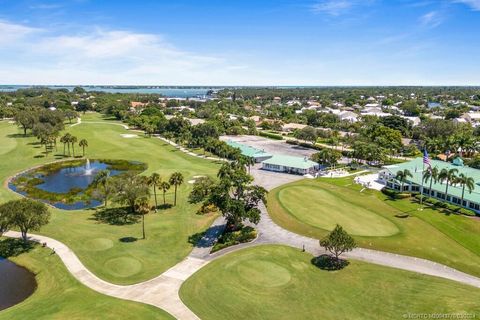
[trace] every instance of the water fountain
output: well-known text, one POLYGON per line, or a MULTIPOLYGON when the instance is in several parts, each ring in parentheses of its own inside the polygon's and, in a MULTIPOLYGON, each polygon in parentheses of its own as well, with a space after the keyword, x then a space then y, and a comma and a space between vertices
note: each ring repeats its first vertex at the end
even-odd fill
POLYGON ((84 175, 88 176, 91 175, 94 169, 92 168, 91 167, 89 158, 88 160, 87 158, 85 168, 84 175))

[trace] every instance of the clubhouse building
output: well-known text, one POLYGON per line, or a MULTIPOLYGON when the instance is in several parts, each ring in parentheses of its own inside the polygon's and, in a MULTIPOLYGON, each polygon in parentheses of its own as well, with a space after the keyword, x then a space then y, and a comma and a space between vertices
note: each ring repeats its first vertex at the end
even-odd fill
POLYGON ((236 142, 228 140, 226 143, 231 146, 239 149, 243 155, 254 159, 256 163, 261 163, 264 170, 279 172, 302 175, 315 173, 320 167, 318 163, 312 161, 305 157, 299 157, 283 155, 274 155, 267 153, 262 150, 258 149, 236 142))
MULTIPOLYGON (((431 168, 436 167, 439 172, 443 169, 449 170, 454 169, 458 170, 457 176, 462 173, 468 177, 471 177, 475 181, 474 188, 471 193, 465 187, 463 203, 461 203, 462 195, 462 186, 458 184, 449 184, 447 194, 445 194, 446 188, 446 182, 436 181, 433 180, 430 188, 430 180, 423 182, 423 194, 434 198, 452 203, 475 211, 480 212, 480 170, 464 166, 462 158, 455 158, 452 163, 436 160, 430 160, 431 168)), ((423 158, 420 157, 408 162, 392 165, 384 166, 382 170, 379 172, 378 179, 390 189, 401 191, 402 183, 395 178, 398 171, 409 170, 413 177, 406 177, 403 187, 403 191, 420 192, 422 183, 422 171, 427 169, 423 164, 423 158)))
POLYGON ((234 141, 230 140, 226 142, 229 146, 240 149, 241 154, 247 157, 252 158, 254 159, 256 163, 259 163, 272 157, 274 155, 265 152, 265 151, 245 145, 234 141))

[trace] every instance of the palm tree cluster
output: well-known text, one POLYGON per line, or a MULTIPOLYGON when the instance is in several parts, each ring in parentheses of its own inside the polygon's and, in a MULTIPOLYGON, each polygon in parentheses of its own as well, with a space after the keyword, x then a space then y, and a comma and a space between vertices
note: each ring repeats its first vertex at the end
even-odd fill
POLYGON ((475 182, 473 178, 468 176, 463 173, 457 174, 459 170, 455 168, 447 169, 445 168, 439 171, 437 166, 426 171, 423 178, 426 183, 430 182, 430 195, 432 195, 432 183, 435 182, 435 183, 439 182, 441 183, 446 182, 445 191, 445 200, 448 193, 448 188, 453 185, 457 185, 461 186, 462 190, 461 201, 460 203, 463 207, 465 191, 466 189, 470 194, 475 187, 475 182))
POLYGON ((155 205, 155 213, 158 207, 157 196, 157 188, 162 190, 163 196, 163 205, 166 206, 166 193, 172 185, 175 187, 175 192, 174 205, 176 205, 177 195, 177 187, 183 183, 183 176, 180 172, 176 172, 171 175, 168 181, 164 181, 158 173, 153 173, 148 179, 149 186, 153 186, 155 205))
POLYGON ((470 134, 468 134, 461 132, 456 133, 456 134, 445 137, 428 138, 425 142, 425 145, 427 149, 434 153, 441 153, 447 150, 458 151, 464 156, 470 157, 475 153, 480 151, 480 146, 475 138, 470 134))
MULTIPOLYGON (((75 144, 77 143, 78 139, 77 137, 70 134, 71 133, 67 133, 60 138, 60 142, 64 144, 64 146, 63 155, 66 156, 66 146, 68 149, 68 156, 72 156, 75 157, 75 144), (72 149, 72 154, 71 152, 72 149)), ((83 156, 85 156, 85 148, 88 147, 88 141, 85 139, 81 139, 78 144, 82 149, 83 153, 83 156)))
POLYGON ((399 181, 401 184, 401 192, 405 191, 404 190, 404 184, 408 177, 412 177, 412 176, 411 172, 407 169, 403 169, 405 170, 399 170, 396 174, 395 179, 399 181))

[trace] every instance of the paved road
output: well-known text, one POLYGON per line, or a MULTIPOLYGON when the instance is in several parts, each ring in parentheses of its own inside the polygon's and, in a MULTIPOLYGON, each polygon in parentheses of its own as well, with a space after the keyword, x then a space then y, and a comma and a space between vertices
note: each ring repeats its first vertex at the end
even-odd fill
MULTIPOLYGON (((196 315, 183 304, 179 297, 179 290, 183 282, 193 274, 211 261, 226 254, 244 248, 264 244, 281 244, 303 249, 314 255, 319 255, 325 253, 318 244, 318 240, 306 237, 290 232, 275 224, 270 218, 263 202, 260 206, 262 216, 257 228, 259 236, 254 242, 240 245, 222 250, 213 254, 209 253, 212 246, 223 229, 225 222, 222 217, 218 218, 208 230, 206 234, 186 259, 151 280, 132 285, 122 286, 106 282, 93 274, 85 267, 72 250, 59 241, 44 236, 29 234, 31 240, 46 244, 49 248, 53 248, 73 276, 86 286, 101 293, 115 297, 150 304, 163 309, 179 319, 199 319, 196 315)), ((440 264, 423 259, 359 248, 345 255, 346 257, 386 266, 444 278, 480 288, 480 279, 440 264)), ((286 182, 289 178, 279 174, 277 179, 272 182, 268 177, 253 174, 257 182, 269 190, 286 182)), ((19 238, 20 232, 9 231, 4 236, 19 238)), ((181 150, 189 153, 188 150, 181 150)))

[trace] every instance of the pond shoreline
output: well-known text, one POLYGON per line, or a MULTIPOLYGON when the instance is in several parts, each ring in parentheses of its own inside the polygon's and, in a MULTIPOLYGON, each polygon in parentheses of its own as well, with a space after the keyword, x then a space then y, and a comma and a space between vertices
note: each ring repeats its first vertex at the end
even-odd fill
POLYGON ((16 305, 24 301, 34 294, 38 287, 38 284, 34 273, 25 267, 17 264, 9 259, 0 256, 0 312, 16 305))

